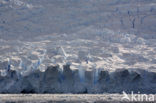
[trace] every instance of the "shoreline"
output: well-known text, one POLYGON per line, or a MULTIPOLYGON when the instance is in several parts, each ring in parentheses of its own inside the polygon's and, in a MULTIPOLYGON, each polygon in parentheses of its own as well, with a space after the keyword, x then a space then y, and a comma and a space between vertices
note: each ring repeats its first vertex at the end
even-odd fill
MULTIPOLYGON (((73 103, 97 103, 101 102, 104 103, 102 102, 111 103, 130 103, 130 102, 132 103, 132 101, 122 100, 123 94, 0 94, 0 103, 49 103, 53 102, 70 103, 68 102, 73 103)), ((141 102, 145 103, 150 101, 142 100, 144 101, 135 101, 138 103, 143 103, 141 102)), ((152 103, 156 101, 155 99, 153 102, 152 100, 152 103)), ((154 93, 153 95, 156 97, 156 96, 154 93)), ((127 95, 130 96, 130 94, 127 95)))

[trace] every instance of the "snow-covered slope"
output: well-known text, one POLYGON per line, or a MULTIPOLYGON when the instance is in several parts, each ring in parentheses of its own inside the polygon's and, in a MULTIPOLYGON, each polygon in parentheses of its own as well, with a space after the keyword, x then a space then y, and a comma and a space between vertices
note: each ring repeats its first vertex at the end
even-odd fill
POLYGON ((99 28, 108 28, 112 30, 118 30, 129 33, 135 34, 141 36, 145 38, 156 38, 155 34, 156 32, 155 28, 156 26, 156 1, 154 0, 97 0, 77 0, 79 1, 71 0, 33 0, 0 0, 0 37, 7 39, 9 38, 14 39, 20 38, 20 39, 24 37, 24 39, 29 38, 40 35, 45 35, 53 33, 73 33, 78 31, 86 27, 91 26, 95 26, 99 28))

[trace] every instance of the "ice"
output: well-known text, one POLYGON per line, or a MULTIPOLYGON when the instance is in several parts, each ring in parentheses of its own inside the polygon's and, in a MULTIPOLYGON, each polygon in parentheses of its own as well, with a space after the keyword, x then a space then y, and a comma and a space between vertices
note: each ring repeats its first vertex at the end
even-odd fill
POLYGON ((96 84, 98 83, 99 73, 100 69, 99 71, 99 68, 96 67, 96 64, 95 64, 92 66, 93 70, 93 74, 94 80, 93 78, 93 83, 96 84))
MULTIPOLYGON (((8 86, 9 90, 13 93, 20 93, 24 91, 28 92, 33 91, 36 93, 100 93, 118 93, 124 90, 129 91, 133 90, 134 91, 138 90, 147 93, 148 90, 155 85, 155 61, 154 63, 155 55, 155 42, 146 40, 133 34, 129 34, 119 33, 115 34, 115 32, 110 30, 106 30, 103 38, 91 39, 83 39, 80 37, 86 33, 79 34, 76 40, 71 38, 67 41, 62 41, 61 46, 56 44, 60 42, 53 41, 53 37, 42 37, 42 39, 38 37, 40 41, 36 40, 32 41, 20 41, 15 45, 20 45, 20 47, 24 49, 13 51, 11 48, 8 52, 11 54, 5 54, 1 48, 0 50, 3 55, 4 56, 0 56, 1 63, 0 64, 1 79, 4 81, 3 84, 0 84, 0 93, 8 91, 2 86, 7 84, 15 86, 8 86), (15 87, 19 87, 17 92, 15 87), (33 44, 33 50, 31 49, 33 44)), ((10 45, 14 43, 14 41, 10 41, 11 43, 6 45, 2 44, 2 48, 10 48, 10 45)), ((70 34, 70 37, 75 37, 75 34, 70 34)), ((104 30, 98 29, 97 31, 105 32, 104 30)), ((156 90, 154 87, 152 90, 154 93, 156 90)), ((88 32, 89 35, 91 31, 86 31, 88 30, 82 32, 88 32)))
POLYGON ((21 70, 26 68, 24 65, 22 60, 20 60, 19 66, 19 70, 20 68, 21 70))
POLYGON ((7 72, 8 71, 5 70, 1 71, 1 76, 5 77, 6 75, 7 77, 7 72))
POLYGON ((8 60, 8 65, 7 70, 8 72, 11 68, 11 61, 9 57, 8 60))
POLYGON ((64 57, 66 60, 67 55, 65 51, 61 45, 60 50, 60 52, 64 57))
POLYGON ((59 64, 59 69, 58 67, 59 73, 59 78, 58 78, 60 83, 62 83, 64 79, 63 70, 64 72, 64 64, 59 64))
MULTIPOLYGON (((134 92, 137 90, 141 91, 143 93, 147 93, 148 89, 149 91, 152 86, 152 92, 156 92, 156 88, 153 87, 155 84, 154 80, 155 76, 155 72, 150 72, 139 69, 129 70, 121 69, 117 69, 117 70, 113 72, 109 72, 99 68, 99 69, 92 67, 93 68, 90 72, 90 70, 84 70, 82 67, 78 66, 77 70, 73 70, 69 67, 71 66, 64 65, 63 69, 65 70, 61 71, 58 69, 62 67, 52 67, 52 66, 47 69, 43 71, 37 70, 31 71, 27 75, 25 71, 21 71, 25 74, 19 74, 19 72, 14 70, 8 71, 8 73, 4 70, 5 71, 1 71, 1 80, 3 80, 4 85, 7 84, 14 83, 11 85, 16 85, 16 86, 12 87, 13 86, 7 87, 7 88, 13 92, 10 93, 19 93, 23 91, 23 90, 28 91, 32 90, 36 93, 44 93, 42 92, 51 93, 71 93, 69 92, 76 93, 82 93, 86 91, 86 89, 88 93, 104 93, 107 88, 107 92, 110 93, 126 91, 127 92, 133 90, 134 92), (14 91, 15 87, 16 87, 17 86, 18 86, 18 91, 14 91), (145 88, 143 89, 140 88, 145 88)), ((1 86, 0 92, 4 92, 8 93, 5 90, 5 88, 1 83, 0 88, 1 86)))
POLYGON ((83 82, 81 83, 85 82, 85 70, 82 66, 81 63, 78 67, 79 74, 80 82, 83 82))
POLYGON ((56 59, 51 58, 51 61, 53 65, 56 65, 58 63, 54 60, 56 59))
POLYGON ((39 70, 42 72, 45 72, 46 68, 47 68, 46 65, 42 64, 39 66, 39 70))
POLYGON ((21 93, 25 92, 30 93, 30 92, 41 93, 121 93, 124 89, 126 92, 131 91, 153 92, 154 94, 156 91, 155 84, 156 72, 156 33, 155 26, 156 22, 155 15, 156 9, 154 0, 146 1, 140 1, 130 0, 126 1, 122 0, 80 0, 76 1, 68 0, 50 0, 38 0, 37 2, 34 0, 0 0, 0 74, 1 72, 0 79, 2 82, 0 84, 0 93, 21 93))

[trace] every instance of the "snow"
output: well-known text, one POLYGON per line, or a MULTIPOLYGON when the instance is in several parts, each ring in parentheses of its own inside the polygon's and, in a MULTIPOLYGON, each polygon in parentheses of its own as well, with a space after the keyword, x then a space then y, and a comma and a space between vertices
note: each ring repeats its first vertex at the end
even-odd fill
POLYGON ((29 1, 25 0, 1 0, 0 3, 0 67, 1 76, 0 77, 3 82, 0 86, 0 93, 19 93, 23 92, 48 93, 115 93, 121 93, 123 90, 128 91, 132 90, 135 91, 141 91, 147 93, 155 93, 156 91, 155 84, 156 52, 155 19, 155 14, 156 10, 154 0, 146 1, 141 1, 131 0, 126 1, 120 0, 98 0, 99 1, 91 0, 81 0, 77 1, 61 0, 54 1, 48 0, 40 0, 36 1, 32 0, 29 1), (7 84, 7 87, 3 86, 7 84))

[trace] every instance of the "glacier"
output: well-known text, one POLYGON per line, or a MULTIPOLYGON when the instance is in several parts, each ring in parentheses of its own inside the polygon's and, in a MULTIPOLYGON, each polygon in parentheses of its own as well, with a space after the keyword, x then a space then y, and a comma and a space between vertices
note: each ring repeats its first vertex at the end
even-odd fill
POLYGON ((122 93, 122 91, 129 93, 132 91, 136 92, 140 91, 142 93, 156 93, 156 29, 155 31, 156 23, 156 0, 76 0, 33 0, 0 0, 0 93, 122 93))
POLYGON ((0 79, 2 81, 0 85, 0 93, 122 93, 122 91, 128 92, 133 91, 137 93, 137 91, 144 93, 156 93, 155 82, 155 55, 155 43, 151 43, 146 39, 137 36, 133 34, 126 34, 119 32, 115 32, 109 29, 95 29, 99 32, 93 32, 87 29, 85 35, 84 31, 78 35, 70 34, 70 38, 68 37, 64 37, 64 34, 43 37, 43 36, 35 38, 35 41, 20 41, 16 42, 13 40, 7 44, 8 40, 1 40, 2 47, 0 52, 4 54, 0 56, 0 70, 1 74, 0 79), (96 36, 93 38, 88 37, 87 33, 88 33, 96 36), (101 35, 95 35, 99 33, 100 31, 101 35), (3 50, 8 50, 7 52, 3 52, 3 50), (65 41, 61 39, 67 39, 65 41), (56 39, 54 42, 54 38, 56 39))

